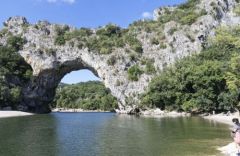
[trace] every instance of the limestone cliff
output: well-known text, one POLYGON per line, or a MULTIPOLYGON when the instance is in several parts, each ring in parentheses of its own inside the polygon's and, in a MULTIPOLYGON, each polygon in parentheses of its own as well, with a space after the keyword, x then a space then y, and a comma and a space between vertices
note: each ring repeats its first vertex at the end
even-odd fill
MULTIPOLYGON (((82 40, 74 36, 60 44, 56 44, 56 40, 61 34, 56 29, 64 30, 69 34, 74 34, 77 30, 76 28, 64 25, 51 24, 45 21, 41 21, 36 24, 29 24, 24 17, 11 17, 4 23, 4 27, 0 36, 0 44, 5 45, 9 34, 16 36, 20 36, 26 40, 23 49, 18 52, 33 69, 34 78, 24 90, 24 100, 19 109, 27 111, 29 110, 40 113, 49 112, 49 108, 48 104, 53 100, 56 88, 64 75, 74 70, 89 69, 102 80, 105 85, 119 101, 119 108, 124 112, 137 107, 138 103, 139 94, 143 93, 151 80, 156 74, 160 73, 163 68, 186 56, 200 52, 202 48, 206 43, 206 39, 210 36, 214 35, 215 28, 221 25, 235 25, 240 23, 240 18, 232 11, 239 5, 237 0, 202 0, 194 2, 194 12, 197 16, 190 22, 171 20, 171 19, 166 22, 162 22, 163 18, 175 11, 178 7, 159 8, 154 11, 154 21, 141 21, 134 23, 126 30, 122 29, 118 31, 126 32, 130 35, 135 34, 138 41, 140 41, 142 48, 138 53, 136 48, 131 48, 130 44, 125 42, 120 46, 109 45, 112 47, 110 52, 104 53, 99 52, 98 49, 94 49, 88 44, 91 39, 100 39, 97 32, 101 29, 88 30, 91 32, 86 40, 82 40), (136 75, 138 79, 129 79, 129 69, 134 66, 142 70, 136 75), (148 64, 153 65, 153 72, 146 72, 148 64)), ((119 35, 119 38, 123 36, 119 35)))

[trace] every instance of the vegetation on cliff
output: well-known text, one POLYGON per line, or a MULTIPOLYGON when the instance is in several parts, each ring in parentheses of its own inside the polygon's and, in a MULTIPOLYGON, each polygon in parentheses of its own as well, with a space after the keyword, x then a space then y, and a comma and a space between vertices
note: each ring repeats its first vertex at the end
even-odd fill
MULTIPOLYGON (((175 7, 168 7, 157 10, 155 20, 142 20, 135 22, 125 29, 113 24, 109 24, 105 26, 94 29, 83 28, 77 29, 72 28, 66 25, 52 25, 48 23, 40 22, 36 25, 22 24, 27 22, 23 19, 17 18, 10 19, 5 24, 5 28, 0 32, 1 42, 5 44, 7 39, 8 44, 0 47, 0 61, 1 94, 0 98, 1 102, 1 107, 12 106, 15 108, 17 103, 21 102, 22 88, 31 78, 32 70, 17 53, 23 46, 25 40, 19 36, 12 36, 12 34, 25 36, 28 41, 22 53, 37 70, 41 71, 41 68, 48 68, 45 63, 53 64, 57 71, 64 66, 68 70, 74 61, 66 63, 70 58, 74 58, 77 52, 81 61, 83 61, 83 66, 91 66, 95 70, 102 70, 101 77, 111 88, 114 93, 124 105, 124 99, 127 105, 134 105, 138 102, 140 91, 141 93, 153 76, 160 73, 160 75, 153 79, 146 93, 141 96, 141 107, 159 107, 163 109, 170 109, 201 112, 206 112, 215 110, 226 111, 239 107, 239 91, 238 89, 240 85, 238 72, 239 48, 239 27, 229 28, 222 28, 216 31, 216 37, 207 43, 206 39, 215 29, 218 25, 213 23, 221 23, 221 19, 228 11, 232 12, 234 16, 239 15, 239 5, 229 3, 229 10, 224 9, 227 1, 217 3, 213 2, 206 3, 198 0, 188 0, 187 2, 175 7), (172 67, 164 68, 183 56, 190 55, 195 51, 199 51, 201 42, 204 49, 202 53, 180 60, 172 67), (102 63, 95 66, 91 62, 96 60, 102 63), (40 58, 44 66, 37 65, 40 58), (200 19, 200 17, 207 14, 210 15, 200 19), (36 49, 34 54, 30 49, 36 49), (47 59, 49 56, 54 59, 47 59), (106 62, 108 66, 104 66, 106 62), (112 73, 112 76, 107 74, 112 73), (121 73, 118 78, 118 73, 121 73)), ((72 108, 95 109, 109 110, 115 108, 116 101, 104 87, 94 83, 94 88, 91 82, 88 84, 80 84, 66 87, 59 89, 53 106, 72 108)), ((35 92, 37 96, 45 96, 43 101, 46 102, 45 97, 49 98, 48 103, 53 95, 56 84, 51 87, 52 91, 52 95, 44 94, 37 94, 41 88, 37 82, 35 92)))
POLYGON ((115 48, 123 48, 127 46, 129 46, 131 50, 141 54, 142 50, 142 45, 140 41, 136 38, 136 35, 131 32, 127 29, 123 29, 117 26, 112 24, 109 24, 104 27, 97 29, 95 33, 92 29, 85 28, 81 28, 77 30, 71 31, 68 30, 71 29, 67 26, 59 27, 61 26, 56 26, 55 29, 56 34, 55 43, 57 45, 64 45, 67 41, 71 41, 68 43, 74 46, 77 44, 76 46, 80 49, 84 48, 84 47, 89 49, 90 51, 95 52, 102 54, 110 54, 114 49, 115 48))
POLYGON ((193 111, 198 112, 223 111, 230 111, 236 108, 239 109, 240 93, 240 48, 240 26, 228 28, 222 27, 216 30, 216 37, 209 40, 209 46, 203 50, 200 54, 187 57, 182 60, 178 61, 175 65, 164 70, 160 75, 153 79, 149 86, 148 91, 142 96, 141 101, 142 106, 147 107, 158 107, 163 109, 176 110, 183 110, 193 112, 193 111))
POLYGON ((102 54, 110 54, 116 48, 124 48, 128 51, 134 51, 132 52, 142 53, 143 49, 140 41, 137 36, 139 32, 143 30, 148 33, 155 32, 159 35, 152 39, 152 44, 161 44, 162 49, 166 47, 164 41, 165 37, 163 33, 164 24, 168 22, 173 21, 177 22, 182 25, 191 25, 200 17, 207 14, 206 10, 201 10, 197 9, 196 5, 201 1, 197 0, 190 0, 185 3, 180 5, 172 10, 167 9, 169 8, 164 8, 164 14, 159 17, 157 21, 151 20, 143 20, 137 21, 130 25, 129 28, 123 29, 113 24, 109 24, 103 27, 101 27, 95 30, 84 28, 77 29, 72 31, 68 26, 60 26, 56 25, 55 28, 56 35, 55 40, 55 45, 65 45, 67 41, 71 46, 76 46, 80 49, 84 48, 88 48, 90 51, 95 52, 102 54))
POLYGON ((185 3, 180 5, 175 9, 172 11, 166 8, 165 9, 165 14, 158 19, 161 23, 166 23, 170 21, 174 21, 179 23, 183 25, 190 25, 194 23, 197 19, 197 18, 207 14, 205 10, 200 10, 200 11, 196 8, 197 4, 201 1, 197 0, 190 0, 185 3))
POLYGON ((95 81, 88 81, 90 82, 81 83, 77 84, 60 86, 58 87, 54 102, 53 101, 52 107, 63 108, 75 108, 75 109, 79 108, 87 110, 96 110, 113 111, 116 107, 117 109, 117 102, 116 98, 112 96, 109 89, 105 88, 105 87, 101 82, 95 81))
POLYGON ((18 106, 21 101, 22 97, 22 89, 25 84, 31 79, 32 75, 32 70, 31 68, 17 52, 21 49, 24 43, 25 42, 23 38, 16 36, 11 36, 11 34, 7 41, 7 45, 3 46, 4 45, 0 45, 0 108, 10 106, 14 109, 18 106))

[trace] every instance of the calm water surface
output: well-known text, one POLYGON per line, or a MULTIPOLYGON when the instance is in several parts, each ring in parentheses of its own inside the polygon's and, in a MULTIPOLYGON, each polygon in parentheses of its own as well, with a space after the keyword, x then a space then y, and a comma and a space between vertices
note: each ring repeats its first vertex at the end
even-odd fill
POLYGON ((0 119, 0 155, 3 156, 177 156, 187 156, 220 155, 216 149, 219 146, 223 146, 231 141, 229 134, 228 126, 221 124, 215 123, 199 118, 164 118, 160 119, 136 117, 135 116, 119 115, 111 113, 53 113, 48 115, 37 115, 29 117, 23 117, 0 119))

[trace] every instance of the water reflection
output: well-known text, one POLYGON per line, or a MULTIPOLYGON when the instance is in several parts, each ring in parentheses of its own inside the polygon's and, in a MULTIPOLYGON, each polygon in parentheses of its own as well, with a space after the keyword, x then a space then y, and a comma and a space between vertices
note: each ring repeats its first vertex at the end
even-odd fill
POLYGON ((166 156, 176 155, 181 156, 192 155, 190 156, 215 155, 219 153, 216 150, 216 146, 221 146, 227 144, 230 140, 228 126, 217 123, 213 124, 201 118, 161 118, 157 119, 151 118, 146 118, 124 115, 118 115, 111 113, 53 113, 49 115, 41 115, 4 119, 0 119, 0 155, 7 156, 91 156, 106 156, 110 155, 119 156, 133 156, 137 155, 146 156, 153 156, 157 155, 166 156))
POLYGON ((67 156, 65 155, 73 156, 77 155, 88 156, 92 156, 99 155, 99 145, 98 145, 100 141, 98 136, 102 136, 102 129, 103 125, 107 124, 109 120, 110 120, 115 117, 115 114, 111 113, 60 113, 56 113, 54 114, 57 119, 57 137, 59 144, 59 148, 58 155, 61 156, 67 156))
POLYGON ((0 155, 13 156, 33 156, 48 155, 55 156, 57 151, 56 148, 57 143, 56 136, 56 132, 55 117, 51 115, 34 115, 36 116, 22 117, 12 118, 0 119, 0 155))
POLYGON ((151 118, 137 118, 133 116, 128 116, 120 115, 108 122, 104 127, 102 136, 98 139, 101 141, 100 146, 101 151, 100 152, 102 156, 107 155, 144 155, 142 156, 157 155, 165 156, 174 155, 203 155, 203 153, 208 155, 217 153, 216 146, 219 146, 227 144, 229 140, 227 126, 220 124, 212 125, 208 122, 203 119, 199 118, 161 118, 157 119, 151 118))

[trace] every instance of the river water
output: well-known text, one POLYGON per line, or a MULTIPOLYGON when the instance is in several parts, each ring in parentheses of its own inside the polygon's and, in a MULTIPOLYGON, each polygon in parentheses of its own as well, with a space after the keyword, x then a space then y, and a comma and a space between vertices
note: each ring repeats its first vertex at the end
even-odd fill
POLYGON ((0 119, 0 155, 3 156, 177 156, 191 156, 220 155, 216 148, 228 144, 231 140, 228 126, 222 124, 211 122, 198 117, 182 118, 163 118, 159 119, 138 117, 125 115, 117 115, 113 113, 53 113, 46 115, 40 115, 21 117, 0 119))

